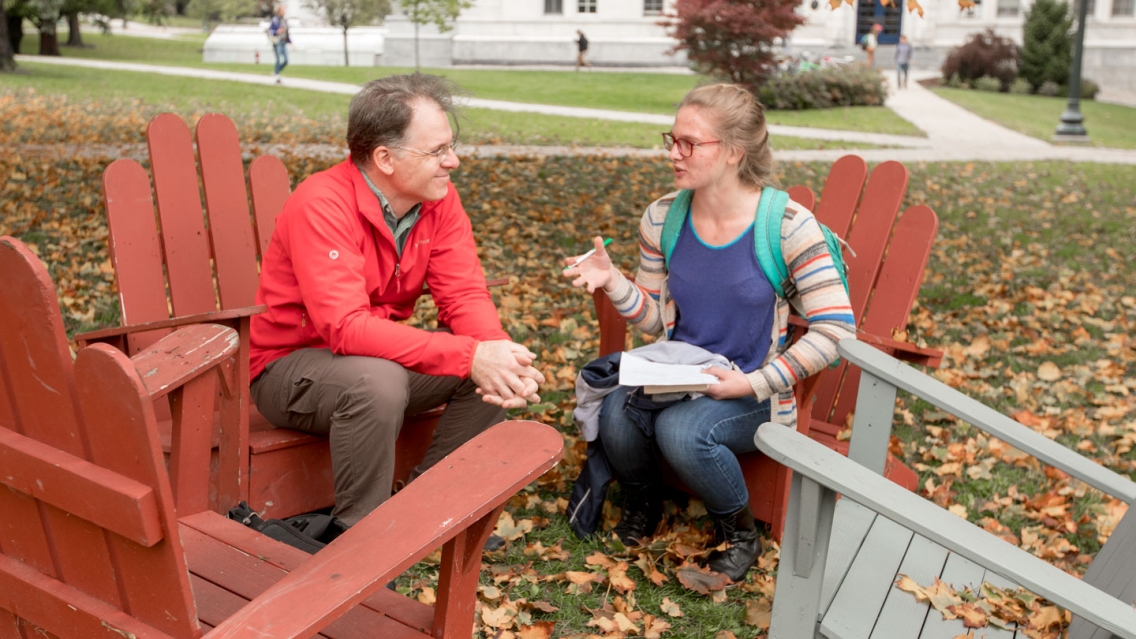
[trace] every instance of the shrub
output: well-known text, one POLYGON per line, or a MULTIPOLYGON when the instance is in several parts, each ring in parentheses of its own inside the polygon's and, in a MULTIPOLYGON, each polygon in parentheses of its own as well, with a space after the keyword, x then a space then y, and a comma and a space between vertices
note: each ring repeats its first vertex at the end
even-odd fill
POLYGON ((1038 87, 1037 94, 1048 97, 1057 97, 1062 91, 1061 86, 1051 80, 1047 80, 1038 87))
POLYGON ((1036 87, 1041 87, 1047 80, 1059 85, 1067 85, 1071 64, 1072 38, 1071 31, 1072 19, 1068 4, 1061 0, 1036 0, 1026 13, 1023 29, 1023 44, 1020 75, 1028 80, 1036 87))
POLYGON ((951 75, 947 83, 947 85, 952 88, 968 88, 963 82, 957 73, 951 75))
POLYGON ((974 81, 985 76, 997 79, 1002 88, 1008 87, 1017 75, 1021 56, 1020 48, 1012 40, 996 35, 992 28, 983 32, 974 34, 968 42, 952 50, 944 62, 941 70, 943 78, 951 78, 957 74, 963 81, 974 81))
POLYGON ((1100 89, 1099 85, 1095 81, 1085 78, 1081 78, 1080 95, 1081 99, 1094 100, 1100 89))
POLYGON ((1032 84, 1026 78, 1019 77, 1010 85, 1009 92, 1012 94, 1027 95, 1032 93, 1034 88, 1032 84))
POLYGON ((886 85, 882 75, 862 65, 849 65, 844 67, 820 69, 802 73, 789 74, 782 72, 775 75, 759 88, 758 95, 767 108, 774 109, 797 110, 843 106, 881 106, 887 95, 886 85))
POLYGON ((984 76, 974 81, 974 88, 979 91, 996 92, 1000 92, 1002 89, 1002 83, 999 79, 988 76, 984 76))

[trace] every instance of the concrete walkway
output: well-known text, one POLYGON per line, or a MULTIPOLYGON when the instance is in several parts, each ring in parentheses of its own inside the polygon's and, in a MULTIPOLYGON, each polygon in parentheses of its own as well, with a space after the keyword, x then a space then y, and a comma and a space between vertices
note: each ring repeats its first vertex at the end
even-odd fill
MULTIPOLYGON (((897 114, 928 134, 926 138, 849 131, 770 125, 771 134, 813 139, 869 143, 893 148, 856 150, 857 154, 872 162, 895 160, 906 162, 933 161, 1014 161, 1065 160, 1136 165, 1136 150, 1054 145, 1010 130, 980 117, 936 95, 915 82, 920 76, 913 72, 909 88, 898 90, 892 72, 885 73, 891 95, 885 104, 897 114)), ((17 56, 17 61, 139 72, 274 86, 271 76, 216 70, 68 58, 49 58, 34 56, 17 56)), ((665 127, 673 123, 673 116, 563 106, 531 104, 471 98, 462 100, 469 107, 560 116, 653 124, 665 127)), ((358 91, 358 85, 284 76, 282 87, 349 95, 358 91)), ((778 159, 784 161, 831 161, 847 154, 848 150, 785 150, 776 152, 778 159)), ((512 147, 514 153, 564 154, 565 148, 512 147)), ((662 150, 652 151, 605 149, 600 151, 618 155, 662 155, 662 150)), ((596 149, 574 149, 573 154, 581 151, 595 153, 596 149)), ((478 154, 495 152, 478 149, 478 154)))

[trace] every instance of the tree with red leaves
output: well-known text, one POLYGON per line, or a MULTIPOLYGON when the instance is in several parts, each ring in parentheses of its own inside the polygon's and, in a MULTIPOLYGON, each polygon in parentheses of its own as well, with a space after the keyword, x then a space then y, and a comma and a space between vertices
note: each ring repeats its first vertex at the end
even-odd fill
POLYGON ((705 71, 755 89, 775 72, 774 39, 786 37, 798 26, 805 22, 805 18, 794 11, 802 0, 676 0, 674 14, 668 15, 661 23, 678 42, 673 51, 686 51, 688 58, 705 71))

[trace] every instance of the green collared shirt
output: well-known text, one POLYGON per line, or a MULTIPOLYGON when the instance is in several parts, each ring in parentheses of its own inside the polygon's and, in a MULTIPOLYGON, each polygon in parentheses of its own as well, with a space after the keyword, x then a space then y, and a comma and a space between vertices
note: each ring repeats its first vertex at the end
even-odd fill
POLYGON ((360 171, 367 185, 377 198, 381 206, 386 224, 390 229, 395 240, 396 248, 400 257, 411 229, 420 217, 421 203, 414 205, 402 218, 396 218, 389 202, 380 190, 374 185, 365 172, 360 171))

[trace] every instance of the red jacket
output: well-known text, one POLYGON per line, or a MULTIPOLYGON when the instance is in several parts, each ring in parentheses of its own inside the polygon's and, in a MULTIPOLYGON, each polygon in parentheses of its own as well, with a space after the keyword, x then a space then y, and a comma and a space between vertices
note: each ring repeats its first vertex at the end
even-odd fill
POLYGON ((267 311, 251 319, 251 377, 258 375, 268 363, 301 348, 328 348, 338 354, 386 358, 418 373, 468 377, 476 344, 483 340, 508 339, 486 287, 483 271, 476 252, 471 223, 452 184, 442 201, 423 203, 420 218, 410 231, 400 258, 376 196, 369 188, 358 168, 349 160, 305 180, 287 200, 263 259, 256 302, 267 306, 267 311), (426 283, 438 309, 439 324, 447 326, 453 333, 432 332, 398 323, 411 315, 426 283))

